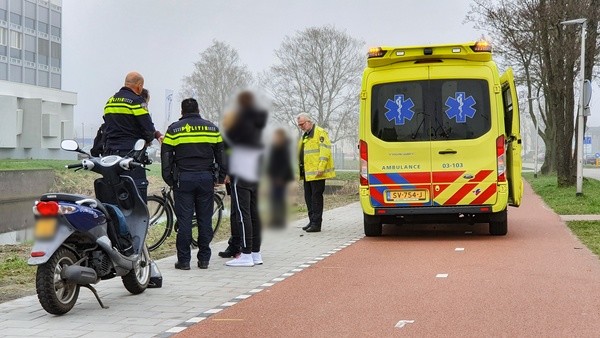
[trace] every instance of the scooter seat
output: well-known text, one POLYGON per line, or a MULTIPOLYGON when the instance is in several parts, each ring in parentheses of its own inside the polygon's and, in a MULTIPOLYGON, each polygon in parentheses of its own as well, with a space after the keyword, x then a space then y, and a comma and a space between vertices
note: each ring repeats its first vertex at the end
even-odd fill
POLYGON ((46 193, 41 196, 40 201, 63 201, 76 203, 77 202, 84 199, 92 199, 96 201, 96 208, 102 212, 109 220, 110 216, 108 212, 103 203, 96 199, 89 196, 81 195, 77 194, 57 193, 46 193))

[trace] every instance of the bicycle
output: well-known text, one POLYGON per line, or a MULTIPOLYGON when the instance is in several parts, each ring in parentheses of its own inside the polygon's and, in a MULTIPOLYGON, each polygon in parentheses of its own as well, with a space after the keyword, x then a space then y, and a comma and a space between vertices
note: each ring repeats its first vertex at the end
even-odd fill
MULTIPOLYGON (((148 233, 146 237, 146 241, 149 251, 157 249, 171 234, 173 230, 177 232, 178 226, 175 219, 174 208, 174 203, 172 191, 170 187, 162 187, 160 195, 155 194, 148 197, 147 204, 150 217, 149 222, 148 233)), ((213 233, 217 232, 221 223, 224 206, 223 200, 226 194, 225 190, 215 190, 212 220, 213 233)), ((197 247, 198 228, 195 214, 192 221, 192 245, 197 247)))

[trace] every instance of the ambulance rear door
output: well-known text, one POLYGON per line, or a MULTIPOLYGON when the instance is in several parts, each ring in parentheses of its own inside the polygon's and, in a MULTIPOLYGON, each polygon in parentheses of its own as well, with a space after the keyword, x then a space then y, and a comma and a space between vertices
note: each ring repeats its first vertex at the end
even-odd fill
POLYGON ((497 123, 490 103, 491 97, 495 97, 493 90, 493 74, 490 68, 477 65, 442 65, 430 67, 431 133, 431 149, 433 206, 491 205, 497 201, 497 142, 504 142, 498 138, 497 123))
POLYGON ((429 127, 429 121, 426 105, 428 89, 428 75, 427 66, 414 66, 409 67, 401 67, 371 73, 368 79, 370 94, 367 104, 370 110, 370 117, 367 122, 366 139, 368 147, 368 165, 370 197, 372 206, 376 208, 395 207, 408 207, 431 206, 431 173, 429 127))
POLYGON ((500 78, 502 86, 502 95, 504 110, 504 124, 506 136, 507 178, 509 185, 509 204, 515 206, 519 206, 521 202, 523 192, 522 171, 522 165, 521 150, 522 150, 520 129, 519 110, 514 81, 513 71, 509 68, 500 78))

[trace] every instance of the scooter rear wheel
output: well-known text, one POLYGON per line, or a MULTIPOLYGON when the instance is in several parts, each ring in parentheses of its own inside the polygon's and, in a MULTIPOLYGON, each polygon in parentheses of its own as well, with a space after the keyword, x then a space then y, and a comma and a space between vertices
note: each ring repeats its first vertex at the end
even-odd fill
POLYGON ((62 247, 55 252, 47 262, 38 267, 36 277, 36 289, 38 298, 41 305, 48 313, 56 315, 61 315, 70 311, 76 303, 80 289, 80 286, 74 283, 67 283, 61 276, 61 272, 65 266, 73 265, 78 260, 72 251, 62 247))
POLYGON ((149 283, 150 279, 151 270, 150 269, 150 256, 148 251, 147 246, 144 246, 141 257, 130 272, 124 276, 122 276, 122 281, 125 287, 130 293, 135 294, 139 294, 145 291, 149 283))

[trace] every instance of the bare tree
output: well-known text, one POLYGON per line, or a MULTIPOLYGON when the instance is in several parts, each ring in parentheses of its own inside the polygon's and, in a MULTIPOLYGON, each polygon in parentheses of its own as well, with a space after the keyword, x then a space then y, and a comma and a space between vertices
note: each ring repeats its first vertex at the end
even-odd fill
POLYGON ((285 124, 295 124, 294 117, 301 112, 307 112, 316 119, 316 123, 329 130, 332 142, 346 138, 357 139, 358 107, 361 75, 365 64, 365 58, 362 52, 364 43, 354 38, 345 32, 337 30, 331 26, 307 28, 291 37, 287 36, 275 53, 278 63, 272 66, 262 77, 261 82, 267 93, 271 96, 274 118, 285 124))
POLYGON ((181 93, 185 97, 195 97, 198 101, 201 114, 208 119, 216 122, 220 121, 227 104, 235 93, 251 85, 253 80, 252 74, 240 60, 237 50, 225 43, 220 41, 213 40, 213 44, 200 54, 200 60, 194 63, 194 70, 191 75, 184 77, 181 93))
MULTIPOLYGON (((573 28, 560 27, 559 22, 572 18, 586 17, 595 31, 587 36, 589 58, 586 62, 590 68, 585 72, 591 74, 594 60, 598 52, 597 34, 595 30, 599 16, 598 0, 504 0, 498 1, 474 0, 475 6, 468 18, 474 18, 477 26, 492 32, 501 46, 500 50, 505 62, 514 66, 521 84, 526 84, 528 98, 543 96, 543 100, 538 101, 542 121, 545 128, 540 134, 546 144, 546 160, 541 172, 548 172, 556 169, 559 187, 575 184, 575 173, 573 145, 575 96, 574 91, 574 82, 578 69, 578 46, 577 35, 573 28)), ((527 101, 531 117, 536 122, 536 117, 533 113, 533 99, 527 101)))

